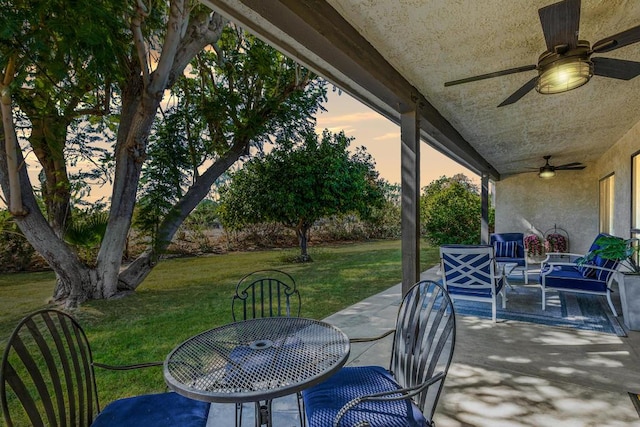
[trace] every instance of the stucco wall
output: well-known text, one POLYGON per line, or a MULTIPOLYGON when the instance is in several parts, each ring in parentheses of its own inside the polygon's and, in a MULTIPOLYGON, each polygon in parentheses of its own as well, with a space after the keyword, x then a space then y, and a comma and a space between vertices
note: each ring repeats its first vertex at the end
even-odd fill
POLYGON ((538 177, 536 173, 521 174, 506 178, 496 183, 496 232, 521 232, 528 233, 531 229, 542 233, 556 226, 567 231, 569 238, 570 252, 585 252, 598 230, 598 183, 594 168, 588 167, 581 171, 559 171, 554 178, 545 180, 538 177))
POLYGON ((496 183, 495 189, 496 211, 496 232, 527 232, 533 228, 543 233, 555 225, 568 231, 571 252, 582 253, 586 252, 595 235, 599 232, 599 213, 598 206, 599 180, 613 172, 615 176, 614 193, 614 234, 623 237, 629 237, 631 209, 631 155, 640 150, 640 121, 631 129, 610 149, 601 156, 595 164, 588 164, 583 171, 558 171, 554 178, 547 180, 539 179, 536 173, 524 174, 507 177, 496 183))
POLYGON ((633 154, 640 150, 640 121, 635 126, 628 131, 620 140, 599 159, 596 165, 596 170, 599 178, 605 177, 613 172, 615 174, 614 183, 614 234, 618 236, 627 238, 630 237, 631 219, 631 159, 633 154))

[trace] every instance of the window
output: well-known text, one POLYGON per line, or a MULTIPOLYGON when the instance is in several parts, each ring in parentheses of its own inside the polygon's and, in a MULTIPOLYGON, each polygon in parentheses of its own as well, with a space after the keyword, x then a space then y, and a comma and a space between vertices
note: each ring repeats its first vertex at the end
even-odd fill
MULTIPOLYGON (((640 238, 640 153, 637 153, 632 156, 632 162, 631 203, 631 238, 640 238)), ((640 261, 638 252, 635 252, 636 262, 640 261)))
POLYGON ((614 173, 600 180, 599 187, 599 228, 601 233, 606 233, 613 234, 614 194, 614 173))

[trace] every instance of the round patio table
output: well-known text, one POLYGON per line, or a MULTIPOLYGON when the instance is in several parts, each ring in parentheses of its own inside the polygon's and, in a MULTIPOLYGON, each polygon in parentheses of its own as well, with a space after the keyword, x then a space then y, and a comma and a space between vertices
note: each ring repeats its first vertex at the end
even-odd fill
POLYGON ((202 401, 235 403, 256 402, 256 425, 272 425, 270 405, 270 399, 295 393, 319 383, 333 374, 346 362, 350 349, 349 339, 341 330, 327 323, 311 319, 291 317, 275 317, 241 321, 217 327, 192 337, 176 347, 167 357, 164 363, 164 377, 169 388, 187 397, 202 401))

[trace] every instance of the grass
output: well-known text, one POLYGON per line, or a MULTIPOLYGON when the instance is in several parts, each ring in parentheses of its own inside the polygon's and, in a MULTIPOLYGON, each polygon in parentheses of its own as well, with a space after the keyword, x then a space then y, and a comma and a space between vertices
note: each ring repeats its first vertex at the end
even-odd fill
MULTIPOLYGON (((94 360, 111 364, 125 364, 164 359, 174 347, 194 334, 231 321, 230 303, 237 281, 245 274, 257 269, 272 268, 286 271, 295 278, 302 297, 302 317, 321 319, 401 281, 401 264, 400 241, 394 240, 309 248, 314 262, 302 264, 288 262, 296 254, 295 250, 273 250, 176 259, 160 262, 134 294, 125 298, 106 301, 88 301, 75 313, 86 332, 92 347, 94 360)), ((55 281, 53 273, 0 275, 0 336, 3 352, 7 338, 18 321, 27 313, 46 306, 45 300, 51 295, 55 281)), ((166 390, 160 367, 126 372, 108 372, 97 370, 98 388, 102 405, 119 397, 166 390)), ((437 248, 423 248, 421 256, 423 269, 429 268, 438 262, 437 248)))

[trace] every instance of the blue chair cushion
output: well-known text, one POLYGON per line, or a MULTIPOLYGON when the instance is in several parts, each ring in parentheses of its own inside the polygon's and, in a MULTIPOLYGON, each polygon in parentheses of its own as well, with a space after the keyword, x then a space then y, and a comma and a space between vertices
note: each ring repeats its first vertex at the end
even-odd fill
MULTIPOLYGON (((600 281, 596 276, 585 278, 578 268, 573 266, 554 266, 553 271, 545 275, 545 287, 563 290, 562 289, 569 291, 574 290, 588 291, 601 293, 605 293, 607 289, 606 281, 600 281)), ((548 271, 548 267, 543 272, 548 271)))
MULTIPOLYGON (((333 421, 340 410, 345 404, 356 397, 386 391, 392 391, 401 388, 387 370, 379 366, 344 367, 327 380, 303 392, 305 408, 309 427, 325 427, 333 425, 333 421)), ((364 421, 368 421, 371 427, 423 427, 428 425, 426 419, 418 407, 408 399, 395 401, 373 401, 363 402, 348 411, 339 426, 352 426, 364 421)))
POLYGON ((513 241, 495 241, 494 246, 495 256, 499 258, 515 258, 517 249, 517 242, 513 241))
MULTIPOLYGON (((491 288, 488 287, 468 288, 457 287, 452 285, 448 285, 447 288, 448 292, 453 296, 456 295, 463 296, 482 297, 490 299, 492 296, 491 288)), ((497 278, 496 281, 496 294, 498 294, 501 290, 504 285, 504 281, 503 278, 497 278)), ((441 279, 438 283, 442 283, 441 279)))
POLYGON ((170 393, 150 394, 120 399, 108 405, 97 417, 90 427, 138 427, 142 426, 169 427, 181 426, 186 427, 206 427, 210 404, 208 403, 187 398, 177 393, 169 392, 170 393))
POLYGON ((496 262, 501 263, 509 263, 516 264, 519 266, 525 266, 525 258, 512 258, 500 257, 496 257, 496 262))

